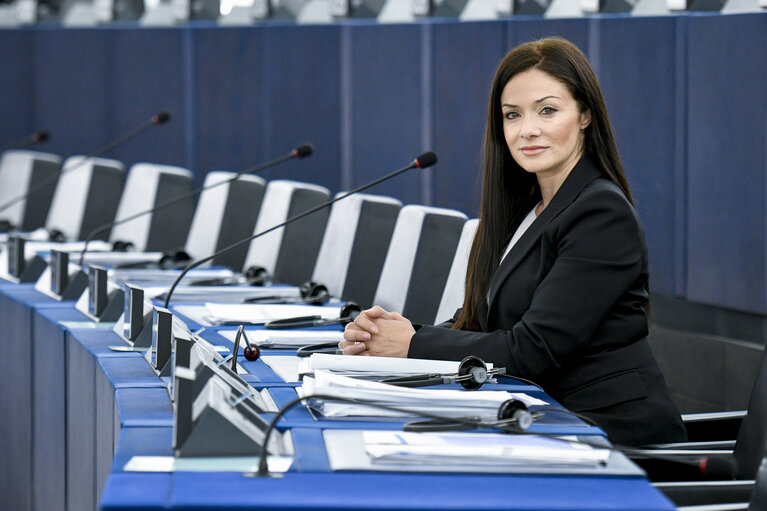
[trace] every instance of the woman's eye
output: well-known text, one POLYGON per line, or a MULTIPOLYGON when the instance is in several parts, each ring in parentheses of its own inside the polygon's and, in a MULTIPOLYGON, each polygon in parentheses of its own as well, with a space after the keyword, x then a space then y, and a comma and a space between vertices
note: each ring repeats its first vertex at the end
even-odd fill
POLYGON ((504 118, 509 120, 514 119, 519 117, 519 113, 513 111, 509 111, 504 113, 504 118))
POLYGON ((552 107, 546 106, 541 109, 541 114, 548 115, 555 113, 557 111, 556 109, 552 107))

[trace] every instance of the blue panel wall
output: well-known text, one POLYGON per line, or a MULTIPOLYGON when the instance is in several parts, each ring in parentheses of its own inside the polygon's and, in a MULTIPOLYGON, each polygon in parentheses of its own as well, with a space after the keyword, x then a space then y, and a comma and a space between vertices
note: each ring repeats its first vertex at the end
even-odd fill
POLYGON ((689 226, 688 299, 762 313, 767 310, 765 299, 765 191, 767 124, 767 58, 767 16, 696 16, 688 19, 688 124, 689 226))
POLYGON ((90 151, 139 124, 160 109, 171 108, 174 120, 111 153, 128 164, 144 160, 190 167, 200 178, 213 168, 238 171, 283 154, 304 141, 314 141, 318 152, 308 160, 291 162, 264 174, 265 178, 289 178, 317 182, 335 191, 354 187, 408 164, 420 152, 434 148, 441 160, 433 170, 411 172, 370 191, 395 196, 407 203, 426 203, 477 214, 487 94, 496 64, 509 49, 525 41, 558 34, 574 42, 588 55, 601 82, 630 185, 646 230, 651 259, 651 288, 657 293, 748 311, 767 313, 767 64, 767 13, 725 16, 709 13, 639 18, 617 15, 551 20, 535 17, 465 23, 441 19, 401 25, 381 25, 363 19, 321 26, 296 26, 285 22, 238 28, 198 22, 181 27, 152 29, 121 26, 93 29, 63 29, 52 27, 0 31, 0 143, 21 138, 36 129, 50 129, 53 139, 43 148, 66 156, 90 151))
POLYGON ((37 125, 45 125, 52 135, 51 139, 45 146, 45 150, 67 156, 74 154, 90 153, 95 148, 110 141, 108 128, 112 114, 112 105, 120 100, 110 93, 111 82, 108 77, 109 61, 112 56, 110 30, 72 30, 42 29, 36 32, 35 59, 35 86, 32 91, 35 99, 35 119, 37 125))
POLYGON ((478 215, 481 185, 482 149, 487 113, 488 94, 496 66, 506 53, 506 24, 502 22, 483 23, 435 24, 433 28, 434 81, 432 89, 434 148, 440 159, 433 181, 434 203, 463 211, 472 216, 478 215), (466 52, 465 48, 482 49, 477 52, 466 52))
POLYGON ((183 44, 181 31, 172 29, 147 29, 141 30, 116 28, 105 32, 110 44, 104 85, 108 86, 107 97, 107 139, 115 138, 148 121, 151 116, 163 110, 169 110, 172 114, 172 121, 156 127, 113 151, 110 155, 128 165, 141 161, 177 165, 189 169, 194 162, 188 158, 185 142, 189 133, 186 127, 191 115, 185 108, 184 100, 187 88, 184 79, 183 44))
POLYGON ((674 120, 675 106, 674 95, 668 92, 674 90, 677 70, 675 64, 675 18, 605 18, 596 22, 600 35, 595 53, 599 60, 592 65, 599 69, 598 76, 610 117, 626 175, 647 235, 653 291, 662 294, 673 295, 674 271, 684 270, 675 266, 674 246, 678 239, 684 240, 684 232, 675 232, 675 202, 685 191, 675 189, 674 174, 675 140, 674 120), (626 48, 631 49, 642 58, 626 58, 626 48))
MULTIPOLYGON (((348 66, 343 72, 346 108, 351 113, 343 120, 349 124, 342 129, 348 130, 349 145, 345 147, 351 176, 350 186, 357 186, 409 164, 413 158, 426 149, 429 141, 423 141, 422 83, 423 25, 419 24, 402 25, 352 25, 343 27, 341 52, 344 65, 348 66)), ((407 203, 422 202, 423 187, 422 176, 415 170, 374 188, 371 193, 394 195, 407 203)))
POLYGON ((28 64, 34 59, 34 31, 4 31, 0 30, 0 88, 0 146, 14 143, 28 136, 35 131, 49 128, 35 125, 33 116, 34 108, 34 96, 32 92, 35 86, 34 67, 28 64))
MULTIPOLYGON (((265 42, 265 32, 234 28, 230 30, 198 29, 186 33, 190 52, 184 56, 189 70, 189 108, 191 116, 189 127, 192 139, 190 159, 195 163, 195 170, 201 175, 211 170, 227 170, 236 172, 255 165, 259 155, 266 151, 269 120, 264 68, 265 42)), ((280 153, 287 152, 290 147, 284 147, 280 153)))

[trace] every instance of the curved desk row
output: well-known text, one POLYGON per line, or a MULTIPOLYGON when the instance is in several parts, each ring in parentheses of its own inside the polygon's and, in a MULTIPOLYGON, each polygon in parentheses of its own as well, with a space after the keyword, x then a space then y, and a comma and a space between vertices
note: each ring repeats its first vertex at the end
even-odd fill
MULTIPOLYGON (((0 368, 2 395, 0 422, 5 463, 0 490, 0 509, 212 509, 448 509, 673 509, 672 505, 640 475, 590 475, 518 473, 455 473, 356 471, 332 471, 323 440, 323 431, 330 429, 398 429, 400 422, 382 422, 364 418, 345 421, 317 420, 301 407, 291 410, 278 424, 281 429, 290 429, 296 456, 289 471, 276 478, 249 477, 240 473, 211 471, 129 472, 123 469, 132 456, 172 456, 173 412, 166 379, 157 376, 139 353, 114 352, 109 347, 123 342, 108 326, 91 323, 69 302, 58 302, 33 290, 30 285, 0 284, 0 341, 5 349, 0 368)), ((258 388, 269 388, 276 403, 281 406, 295 396, 294 383, 285 382, 261 361, 239 361, 250 373, 245 379, 258 388)), ((602 434, 597 430, 572 420, 552 420, 534 425, 540 432, 562 434, 602 434)), ((216 345, 228 344, 213 328, 203 334, 216 345)), ((503 387, 518 391, 526 387, 514 382, 503 387)))

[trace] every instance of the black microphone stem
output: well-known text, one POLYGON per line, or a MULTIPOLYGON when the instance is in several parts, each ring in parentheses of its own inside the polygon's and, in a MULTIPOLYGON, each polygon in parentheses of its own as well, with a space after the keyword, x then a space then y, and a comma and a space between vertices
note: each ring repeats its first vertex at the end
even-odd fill
POLYGON ((233 177, 227 180, 218 182, 207 186, 203 186, 191 191, 186 194, 164 202, 159 205, 149 209, 121 219, 101 225, 90 232, 86 237, 84 241, 84 246, 80 254, 79 261, 79 265, 83 267, 84 257, 87 250, 89 242, 97 235, 115 226, 120 225, 144 215, 161 210, 190 198, 202 192, 234 181, 246 174, 250 174, 258 172, 293 158, 298 158, 306 156, 310 154, 299 154, 296 149, 289 153, 257 166, 245 170, 238 173, 233 177))
MULTIPOLYGON (((279 224, 234 243, 205 258, 190 263, 181 273, 173 283, 166 295, 164 308, 168 308, 171 296, 179 283, 189 271, 213 259, 218 256, 235 249, 249 242, 258 237, 262 236, 293 222, 329 206, 352 195, 360 192, 396 176, 413 168, 430 166, 433 162, 428 165, 422 164, 416 159, 408 166, 386 175, 324 203, 292 217, 285 221, 279 224)), ((436 154, 433 159, 436 161, 436 154)))
POLYGON ((107 144, 95 150, 73 165, 63 168, 60 173, 55 174, 41 181, 29 189, 26 193, 0 205, 0 213, 19 202, 29 198, 31 195, 57 181, 63 174, 71 172, 83 166, 89 159, 102 156, 113 149, 123 144, 136 136, 153 127, 163 123, 169 119, 169 114, 162 112, 153 117, 150 121, 138 127, 107 144))

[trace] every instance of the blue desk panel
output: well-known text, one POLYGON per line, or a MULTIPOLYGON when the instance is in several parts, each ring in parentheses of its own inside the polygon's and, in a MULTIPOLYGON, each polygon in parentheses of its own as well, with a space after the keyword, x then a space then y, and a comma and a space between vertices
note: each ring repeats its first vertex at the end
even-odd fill
MULTIPOLYGON (((67 497, 68 509, 90 509, 96 507, 96 434, 97 382, 104 386, 109 384, 96 377, 101 370, 97 360, 101 358, 118 358, 143 361, 141 354, 133 352, 116 352, 109 349, 110 345, 126 345, 113 331, 91 330, 74 330, 67 332, 67 369, 66 373, 67 417, 67 453, 78 453, 67 456, 67 497)), ((111 422, 105 426, 112 428, 111 422)))
POLYGON ((66 412, 66 331, 58 322, 63 321, 82 321, 85 317, 73 308, 69 307, 45 308, 34 308, 32 318, 33 343, 36 349, 32 377, 33 396, 32 400, 33 416, 32 443, 33 455, 34 509, 47 510, 66 510, 66 423, 64 419, 66 412))
MULTIPOLYGON (((150 389, 160 391, 160 397, 164 397, 163 406, 172 421, 171 405, 165 386, 143 358, 139 357, 99 357, 96 371, 95 392, 96 401, 95 428, 96 496, 100 494, 110 470, 116 442, 122 425, 122 418, 117 404, 119 391, 135 388, 144 393, 144 399, 149 401, 148 405, 153 405, 156 398, 150 389)), ((141 410, 145 416, 149 410, 147 405, 141 410)))
POLYGON ((32 284, 22 284, 2 283, 0 287, 0 345, 4 351, 0 361, 0 436, 4 443, 3 456, 13 461, 13 470, 3 470, 0 476, 0 509, 33 509, 32 474, 33 376, 37 347, 33 344, 32 327, 32 306, 43 305, 54 307, 63 307, 61 303, 35 291, 32 284))
POLYGON ((643 479, 613 478, 608 483, 604 478, 483 475, 469 474, 367 473, 351 472, 347 473, 287 473, 281 478, 252 478, 230 473, 177 473, 172 476, 171 508, 189 510, 210 509, 225 505, 226 509, 291 510, 311 511, 344 509, 348 511, 391 510, 456 510, 501 509, 530 511, 551 510, 670 510, 675 508, 643 479))

